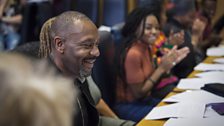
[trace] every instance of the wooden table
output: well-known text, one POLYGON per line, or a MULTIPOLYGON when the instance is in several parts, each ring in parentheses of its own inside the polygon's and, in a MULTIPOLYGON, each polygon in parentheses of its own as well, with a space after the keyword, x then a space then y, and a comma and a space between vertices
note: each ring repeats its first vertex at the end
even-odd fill
MULTIPOLYGON (((139 126, 163 126, 164 124, 167 120, 168 119, 154 120, 147 120, 143 119, 136 125, 139 126)), ((185 90, 183 90, 176 88, 174 90, 165 97, 166 98, 179 93, 183 92, 185 90)), ((202 62, 207 63, 213 63, 213 60, 216 58, 221 58, 219 57, 208 57, 202 62)), ((194 75, 201 72, 202 71, 193 71, 188 77, 189 78, 191 78, 196 77, 194 75)), ((160 102, 157 106, 157 107, 160 106, 168 105, 168 103, 162 102, 160 102)))

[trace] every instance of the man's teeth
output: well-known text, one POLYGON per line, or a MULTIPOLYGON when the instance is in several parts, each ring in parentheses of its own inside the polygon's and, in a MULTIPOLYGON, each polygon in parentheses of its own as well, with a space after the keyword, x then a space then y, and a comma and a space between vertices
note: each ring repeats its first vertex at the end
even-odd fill
POLYGON ((85 60, 85 62, 90 63, 94 63, 96 61, 94 60, 85 60))

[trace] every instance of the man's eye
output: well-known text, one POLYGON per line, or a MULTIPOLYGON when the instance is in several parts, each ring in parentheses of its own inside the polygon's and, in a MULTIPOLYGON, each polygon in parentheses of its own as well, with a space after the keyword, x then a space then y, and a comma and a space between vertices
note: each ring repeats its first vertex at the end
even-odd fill
POLYGON ((92 44, 85 44, 82 46, 90 48, 91 46, 92 48, 92 44))
POLYGON ((86 43, 82 45, 83 47, 88 48, 92 48, 94 44, 90 43, 86 43))

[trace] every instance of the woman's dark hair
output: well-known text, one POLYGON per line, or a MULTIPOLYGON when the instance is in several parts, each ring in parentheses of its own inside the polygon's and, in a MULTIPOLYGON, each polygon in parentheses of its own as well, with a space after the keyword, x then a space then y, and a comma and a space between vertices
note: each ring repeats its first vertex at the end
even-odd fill
MULTIPOLYGON (((125 22, 125 24, 122 30, 122 35, 125 37, 127 37, 131 35, 131 36, 135 35, 135 33, 140 25, 142 21, 145 22, 146 17, 151 14, 155 16, 158 20, 159 22, 160 20, 160 11, 159 11, 160 9, 158 5, 156 4, 150 4, 153 6, 149 7, 151 6, 145 7, 139 7, 133 10, 128 16, 125 22)), ((144 26, 144 23, 143 24, 144 26)))
POLYGON ((159 19, 160 13, 159 13, 157 5, 153 5, 152 3, 152 6, 143 7, 139 7, 135 9, 129 14, 127 18, 124 26, 122 30, 122 34, 124 38, 124 39, 119 46, 116 51, 115 59, 117 71, 117 75, 126 83, 126 76, 124 68, 124 61, 127 53, 133 42, 138 39, 142 36, 145 28, 145 21, 147 16, 150 15, 155 15, 159 22, 159 19), (136 32, 138 28, 141 24, 142 21, 142 30, 139 37, 136 34, 136 32))

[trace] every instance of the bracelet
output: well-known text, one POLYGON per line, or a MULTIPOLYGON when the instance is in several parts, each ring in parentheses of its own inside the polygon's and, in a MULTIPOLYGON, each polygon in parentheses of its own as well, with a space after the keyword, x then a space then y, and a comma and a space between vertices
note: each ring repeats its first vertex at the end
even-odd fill
POLYGON ((148 80, 151 81, 152 84, 155 85, 157 83, 149 77, 148 80))

